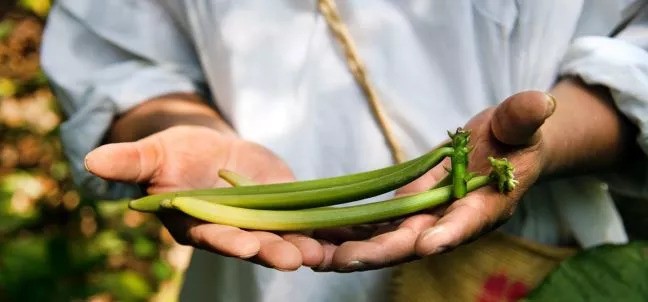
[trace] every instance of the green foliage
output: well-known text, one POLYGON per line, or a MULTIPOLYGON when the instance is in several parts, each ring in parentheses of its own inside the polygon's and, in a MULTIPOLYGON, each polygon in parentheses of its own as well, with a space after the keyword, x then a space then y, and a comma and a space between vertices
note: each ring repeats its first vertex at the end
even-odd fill
POLYGON ((648 301, 648 241, 636 241, 626 245, 606 245, 586 250, 565 261, 553 272, 548 276, 538 288, 529 295, 526 301, 568 301, 572 302, 585 301, 648 301))
POLYGON ((9 35, 13 29, 14 25, 14 22, 10 20, 5 20, 1 22, 0 23, 0 40, 4 40, 5 38, 9 36, 9 35))
POLYGON ((122 272, 117 272, 101 275, 98 284, 100 291, 111 292, 115 299, 119 301, 144 301, 153 293, 147 280, 144 279, 138 272, 132 271, 126 271, 122 272))
POLYGON ((153 262, 151 267, 152 273, 156 278, 157 280, 162 281, 171 279, 173 277, 174 273, 173 267, 166 262, 158 260, 157 260, 153 262))
POLYGON ((51 1, 49 0, 20 0, 18 3, 21 7, 27 10, 32 12, 37 15, 44 17, 46 16, 49 10, 51 5, 51 1))
MULTIPOLYGON (((6 15, 11 19, 0 20, 0 55, 13 63, 0 66, 0 301, 84 301, 88 300, 149 301, 165 280, 178 279, 178 273, 164 256, 171 244, 169 237, 161 236, 161 226, 153 217, 127 211, 127 201, 97 201, 84 198, 76 189, 71 179, 70 169, 62 153, 58 132, 62 118, 44 75, 38 68, 38 54, 24 51, 36 52, 38 47, 22 47, 21 43, 39 42, 43 20, 32 15, 45 16, 50 4, 50 0, 22 0, 18 2, 20 8, 6 15)), ((174 301, 176 297, 163 297, 168 301, 174 301)))

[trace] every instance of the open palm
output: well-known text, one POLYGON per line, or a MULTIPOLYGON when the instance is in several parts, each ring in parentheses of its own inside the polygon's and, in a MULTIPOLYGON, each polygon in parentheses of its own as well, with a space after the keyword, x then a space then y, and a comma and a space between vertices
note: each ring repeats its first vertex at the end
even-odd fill
MULTIPOLYGON (((472 151, 470 157, 469 170, 478 172, 487 173, 489 169, 488 156, 505 157, 516 167, 515 175, 519 182, 515 190, 507 194, 500 194, 494 187, 485 187, 473 192, 445 207, 441 207, 387 224, 323 232, 323 236, 345 234, 350 240, 336 241, 333 237, 327 247, 325 257, 319 270, 352 271, 374 269, 393 265, 428 255, 446 251, 475 237, 491 229, 511 216, 521 196, 538 178, 542 170, 544 159, 543 142, 540 127, 553 112, 555 104, 552 97, 540 92, 523 92, 511 97, 497 107, 488 109, 477 115, 466 124, 465 128, 471 130, 472 151)), ((430 187, 447 174, 444 167, 448 163, 442 163, 411 184, 398 191, 402 194, 422 191, 430 187)))
MULTIPOLYGON (((264 147, 233 136, 225 135, 206 127, 188 126, 176 126, 149 136, 136 142, 111 144, 102 146, 89 153, 86 158, 87 169, 94 174, 110 180, 139 183, 145 186, 149 194, 198 188, 207 188, 225 185, 218 175, 219 169, 228 169, 247 176, 260 183, 282 182, 294 180, 292 173, 285 163, 264 147)), ((202 222, 173 211, 165 211, 157 215, 179 243, 187 244, 223 255, 242 258, 267 266, 283 270, 293 270, 303 265, 318 265, 322 258, 321 246, 315 240, 300 234, 277 234, 268 232, 248 231, 233 227, 202 222)))

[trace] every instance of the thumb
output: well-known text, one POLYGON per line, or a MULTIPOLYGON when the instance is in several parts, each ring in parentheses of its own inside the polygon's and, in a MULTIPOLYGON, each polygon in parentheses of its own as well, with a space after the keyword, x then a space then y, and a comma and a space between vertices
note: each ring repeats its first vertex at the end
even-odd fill
POLYGON ((496 139, 502 143, 509 145, 529 145, 538 142, 541 134, 537 131, 547 118, 553 114, 556 104, 554 97, 552 95, 538 91, 524 91, 516 94, 508 98, 496 107, 491 124, 491 130, 496 139))
POLYGON ((149 181, 155 174, 159 167, 162 151, 154 141, 149 139, 144 139, 136 142, 119 143, 103 145, 95 149, 86 155, 85 160, 85 168, 91 173, 102 178, 115 181, 138 183, 149 181))

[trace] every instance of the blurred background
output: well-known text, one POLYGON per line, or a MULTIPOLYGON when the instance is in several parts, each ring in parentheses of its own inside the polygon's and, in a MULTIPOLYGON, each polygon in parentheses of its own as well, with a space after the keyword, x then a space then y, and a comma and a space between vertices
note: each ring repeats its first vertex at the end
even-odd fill
POLYGON ((71 180, 68 166, 62 153, 57 130, 63 119, 44 76, 39 68, 39 51, 41 34, 52 0, 0 0, 0 301, 176 301, 183 271, 187 264, 190 248, 177 246, 153 216, 127 210, 125 202, 88 200, 76 190, 71 180))
MULTIPOLYGON (((127 210, 126 201, 104 201, 85 198, 75 188, 70 177, 68 165, 62 153, 58 133, 59 126, 63 119, 46 79, 39 67, 39 53, 41 34, 52 0, 0 0, 0 301, 176 301, 183 275, 192 249, 176 245, 171 237, 153 216, 127 210)), ((620 212, 625 217, 629 217, 627 226, 632 238, 648 238, 648 210, 645 201, 616 196, 620 212)))

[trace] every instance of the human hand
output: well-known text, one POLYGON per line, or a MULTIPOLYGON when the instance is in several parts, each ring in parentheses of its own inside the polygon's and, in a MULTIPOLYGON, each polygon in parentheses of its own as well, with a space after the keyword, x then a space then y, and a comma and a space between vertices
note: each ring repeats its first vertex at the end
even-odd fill
MULTIPOLYGON (((86 155, 86 169, 97 176, 110 180, 144 184, 149 194, 198 188, 208 188, 226 185, 218 176, 219 169, 228 169, 249 177, 258 183, 284 182, 293 180, 293 175, 287 165, 270 151, 259 145, 202 126, 175 126, 149 136, 134 142, 103 145, 86 155)), ((223 255, 245 259, 260 264, 282 270, 294 270, 303 265, 315 265, 321 262, 322 256, 321 245, 313 239, 297 233, 278 234, 269 232, 248 231, 229 226, 206 223, 174 211, 165 211, 157 215, 178 243, 189 245, 223 255)))
MULTIPOLYGON (((552 97, 541 92, 528 91, 510 97, 497 107, 485 110, 470 120, 464 127, 472 132, 471 138, 473 149, 471 153, 469 167, 470 171, 487 172, 489 168, 487 156, 506 157, 516 168, 515 175, 519 183, 515 190, 507 194, 499 193, 494 187, 486 187, 473 192, 447 206, 432 209, 428 212, 414 215, 402 220, 380 225, 333 230, 319 233, 324 238, 329 238, 329 243, 325 244, 325 257, 317 270, 352 271, 374 269, 401 263, 419 257, 443 252, 468 241, 491 229, 511 217, 521 196, 537 180, 545 165, 546 155, 541 127, 547 118, 552 115, 555 108, 555 102, 552 97), (358 241, 362 233, 369 234, 368 239, 358 241)), ((423 177, 399 190, 400 194, 418 192, 430 188, 447 173, 444 168, 449 163, 443 163, 426 173, 423 177)))

